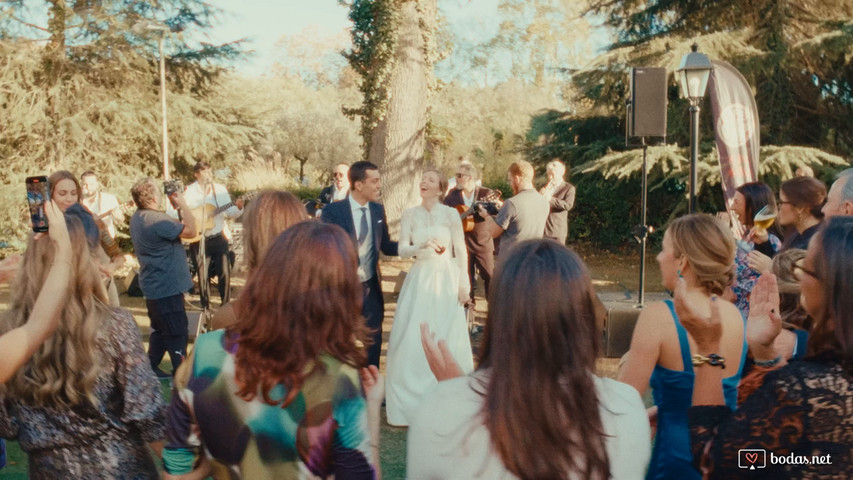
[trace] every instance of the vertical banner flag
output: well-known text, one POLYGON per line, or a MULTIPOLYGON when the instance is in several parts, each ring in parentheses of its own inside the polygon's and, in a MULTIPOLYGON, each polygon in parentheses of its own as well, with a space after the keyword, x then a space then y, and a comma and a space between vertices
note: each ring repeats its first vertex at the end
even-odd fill
POLYGON ((756 104, 751 88, 741 73, 727 62, 716 60, 711 60, 714 67, 710 77, 710 93, 717 146, 720 162, 722 185, 727 208, 730 210, 736 188, 744 183, 757 181, 760 140, 759 135, 759 118, 756 104))

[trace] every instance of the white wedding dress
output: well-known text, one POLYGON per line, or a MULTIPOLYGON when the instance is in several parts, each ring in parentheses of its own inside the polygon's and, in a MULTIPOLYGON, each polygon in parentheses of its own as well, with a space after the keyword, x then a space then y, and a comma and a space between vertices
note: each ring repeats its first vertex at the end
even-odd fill
POLYGON ((464 310, 459 301, 460 284, 467 299, 469 284, 467 266, 467 253, 461 221, 457 210, 438 203, 429 212, 422 206, 406 209, 402 215, 399 248, 399 256, 406 258, 415 256, 416 260, 404 281, 399 297, 390 337, 387 358, 387 376, 386 401, 388 424, 400 426, 409 425, 421 398, 437 382, 427 363, 421 342, 420 323, 427 323, 437 340, 445 340, 454 357, 466 374, 473 370, 473 358, 464 310), (446 249, 440 254, 431 248, 423 249, 417 248, 429 239, 434 239, 446 249))

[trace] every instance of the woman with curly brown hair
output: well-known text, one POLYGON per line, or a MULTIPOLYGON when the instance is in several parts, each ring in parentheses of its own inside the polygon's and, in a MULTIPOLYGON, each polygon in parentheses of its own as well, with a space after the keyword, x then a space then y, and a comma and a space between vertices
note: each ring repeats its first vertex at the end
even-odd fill
POLYGON ((414 416, 408 437, 407 476, 412 479, 548 479, 621 480, 642 478, 650 453, 649 427, 640 395, 629 386, 593 374, 602 339, 595 314, 595 295, 586 266, 574 253, 554 240, 538 239, 518 243, 498 267, 489 294, 489 309, 478 370, 464 377, 444 339, 435 344, 426 324, 422 326, 424 349, 432 371, 441 382, 424 399, 414 416), (557 295, 547 294, 525 303, 526 292, 561 292, 557 295), (446 373, 440 365, 454 364, 446 373))
POLYGON ((358 368, 365 366, 367 334, 360 312, 363 293, 356 271, 358 258, 351 240, 341 227, 306 220, 289 228, 274 241, 235 304, 236 323, 224 330, 207 333, 198 338, 193 352, 176 373, 166 445, 163 455, 166 478, 204 478, 212 468, 203 460, 206 450, 216 462, 215 478, 301 478, 308 473, 318 477, 371 478, 378 469, 378 419, 384 387, 375 367, 363 379, 370 398, 367 402, 359 384, 358 368))
MULTIPOLYGON (((164 433, 165 413, 159 384, 149 366, 138 327, 129 312, 109 307, 106 293, 80 217, 65 214, 71 247, 70 259, 57 250, 47 236, 31 236, 13 292, 11 306, 0 322, 0 333, 12 332, 25 325, 38 304, 47 278, 54 273, 55 262, 69 262, 71 273, 57 330, 0 390, 0 436, 19 440, 21 448, 29 455, 29 476, 33 479, 80 478, 158 478, 158 473, 147 443, 157 448, 164 433)), ((61 226, 51 218, 51 229, 61 226)))
MULTIPOLYGON (((687 424, 687 417, 693 385, 695 344, 679 321, 671 300, 648 304, 640 313, 619 379, 633 386, 642 394, 652 386, 655 405, 650 411, 650 416, 657 415, 657 430, 647 479, 667 479, 674 478, 701 479, 699 472, 692 467, 687 424)), ((694 214, 678 218, 671 223, 664 234, 663 249, 657 257, 665 289, 674 290, 680 280, 687 284, 689 300, 707 305, 710 298, 721 295, 734 279, 735 239, 710 215, 694 214)), ((722 357, 728 360, 725 371, 726 403, 731 409, 736 406, 737 388, 747 351, 744 332, 744 322, 740 312, 732 303, 720 298, 715 301, 722 307, 722 357)))

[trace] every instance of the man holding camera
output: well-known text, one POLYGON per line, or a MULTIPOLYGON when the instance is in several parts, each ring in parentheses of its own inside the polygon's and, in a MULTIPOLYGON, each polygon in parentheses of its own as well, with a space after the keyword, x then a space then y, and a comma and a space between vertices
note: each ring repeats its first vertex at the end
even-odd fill
MULTIPOLYGON (((145 298, 151 329, 148 354, 152 369, 161 378, 170 376, 158 368, 163 356, 168 352, 174 372, 186 355, 188 336, 188 321, 184 305, 183 294, 192 288, 192 282, 181 238, 193 238, 196 234, 195 218, 191 215, 184 215, 182 221, 178 222, 159 209, 161 197, 159 187, 153 179, 149 177, 136 183, 131 190, 132 197, 138 208, 131 218, 129 224, 131 239, 140 264, 139 284, 145 298)), ((179 210, 188 212, 189 208, 180 189, 166 192, 173 207, 179 210)))

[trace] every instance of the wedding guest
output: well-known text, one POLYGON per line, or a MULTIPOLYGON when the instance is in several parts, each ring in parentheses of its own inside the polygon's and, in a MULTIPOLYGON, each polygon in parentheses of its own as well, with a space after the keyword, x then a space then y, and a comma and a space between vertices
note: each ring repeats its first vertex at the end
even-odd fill
POLYGON ((595 295, 587 269, 577 255, 553 240, 539 239, 518 243, 497 268, 489 296, 489 308, 478 369, 464 377, 443 340, 436 344, 426 324, 423 329, 424 351, 437 378, 442 381, 425 397, 409 429, 407 448, 407 477, 413 479, 485 479, 508 478, 533 479, 641 479, 649 459, 650 431, 640 396, 630 386, 594 375, 595 362, 602 341, 595 314, 595 295), (562 295, 547 295, 527 303, 524 292, 560 291, 562 295))
MULTIPOLYGON (((671 300, 648 304, 640 313, 619 379, 633 386, 642 394, 652 386, 655 406, 650 412, 650 417, 656 417, 657 429, 647 479, 665 479, 676 478, 701 479, 700 473, 692 466, 687 418, 693 384, 694 371, 692 357, 696 347, 682 325, 671 300)), ((680 279, 685 282, 691 301, 707 303, 712 295, 721 295, 731 282, 734 275, 734 239, 713 216, 702 214, 692 214, 674 220, 664 234, 662 252, 657 256, 664 287, 673 290, 680 279)), ((747 351, 744 335, 744 320, 737 308, 730 302, 718 299, 722 315, 721 325, 722 337, 720 354, 728 360, 724 382, 726 405, 732 409, 736 406, 737 388, 747 351)))
POLYGON ((749 296, 755 283, 760 275, 760 271, 752 267, 757 267, 756 258, 770 259, 781 249, 782 243, 774 224, 769 229, 755 227, 754 220, 755 215, 765 207, 776 212, 777 208, 773 192, 768 185, 760 182, 750 182, 737 187, 733 200, 731 210, 743 228, 744 234, 736 244, 735 264, 736 268, 736 279, 731 288, 734 299, 730 298, 742 313, 743 318, 747 318, 749 310, 749 296), (764 254, 757 258, 758 253, 764 254))
MULTIPOLYGON (((28 319, 39 305, 43 293, 55 293, 51 289, 58 262, 70 267, 70 277, 57 329, 0 390, 0 436, 18 440, 21 448, 28 454, 29 477, 33 479, 77 478, 122 478, 155 479, 159 476, 148 446, 159 449, 165 420, 159 383, 148 366, 139 329, 130 313, 108 306, 107 294, 79 217, 68 215, 66 219, 70 246, 70 256, 54 246, 56 238, 32 236, 23 258, 19 280, 13 289, 11 306, 0 322, 0 332, 8 335, 20 328, 27 328, 28 319)), ((55 231, 61 236, 61 222, 49 220, 52 237, 55 231)))
POLYGON ((176 374, 163 459, 166 479, 203 478, 214 468, 203 460, 208 454, 220 467, 215 478, 365 478, 379 476, 379 414, 385 385, 375 367, 362 372, 365 394, 360 387, 358 369, 366 364, 367 329, 361 316, 362 287, 356 274, 358 257, 351 238, 339 227, 318 222, 302 222, 287 229, 272 244, 235 304, 236 323, 227 328, 200 335, 192 352, 176 374))
MULTIPOLYGON (((257 269, 264 257, 269 246, 277 237, 280 233, 292 225, 309 218, 305 210, 299 200, 289 192, 270 190, 259 193, 246 207, 243 216, 243 230, 242 237, 244 245, 243 252, 249 276, 257 269)), ((222 306, 217 310, 212 319, 212 329, 226 328, 236 322, 233 304, 229 303, 222 306)))
MULTIPOLYGON (((811 239, 805 261, 795 269, 800 273, 803 306, 814 320, 814 327, 809 341, 808 358, 788 365, 766 374, 760 387, 733 412, 723 406, 722 369, 704 362, 697 367, 690 414, 691 443, 696 464, 701 465, 707 479, 742 477, 742 467, 757 466, 756 478, 847 478, 853 459, 853 416, 849 413, 853 398, 853 297, 849 294, 853 289, 853 264, 849 260, 853 254, 853 218, 845 216, 831 218, 811 239), (746 455, 739 449, 751 449, 750 454, 764 450, 764 455, 746 455), (786 458, 785 462, 771 461, 773 455, 786 458)), ((696 352, 704 358, 724 351, 719 325, 721 315, 718 301, 703 305, 681 301, 677 292, 677 307, 685 327, 695 340, 696 352)), ((768 330, 768 341, 782 329, 777 322, 775 330, 768 330)))

